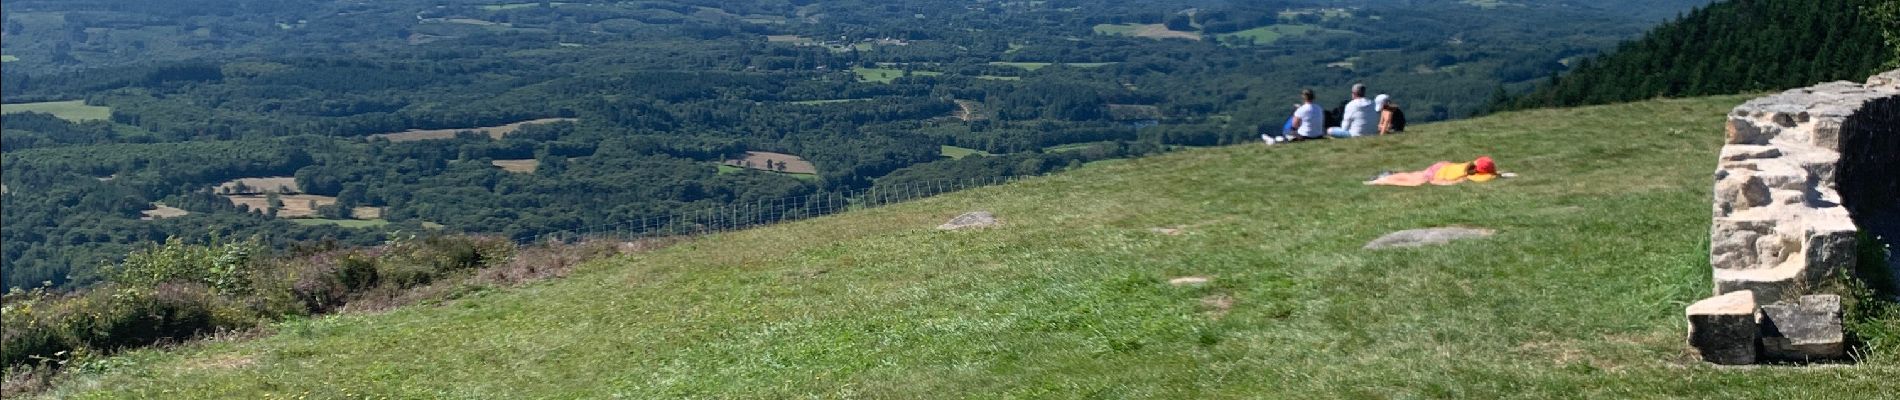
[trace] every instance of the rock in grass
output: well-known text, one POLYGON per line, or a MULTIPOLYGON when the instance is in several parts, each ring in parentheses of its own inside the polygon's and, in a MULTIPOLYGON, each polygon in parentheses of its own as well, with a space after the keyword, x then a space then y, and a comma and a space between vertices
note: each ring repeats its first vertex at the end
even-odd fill
POLYGON ((1447 227, 1443 228, 1414 229, 1395 232, 1385 235, 1366 244, 1363 249, 1375 250, 1379 249, 1422 246, 1447 244, 1455 240, 1471 239, 1488 237, 1495 234, 1495 230, 1470 228, 1447 227))
POLYGON ((1835 359, 1845 356, 1843 324, 1840 299, 1838 295, 1806 295, 1796 300, 1762 306, 1761 330, 1763 355, 1771 359, 1802 362, 1835 359))
POLYGON ((958 230, 976 228, 984 228, 997 226, 1001 224, 992 213, 985 211, 976 211, 967 213, 960 215, 937 227, 937 229, 944 230, 958 230))
POLYGON ((1187 276, 1170 279, 1168 284, 1175 286, 1197 286, 1206 284, 1211 281, 1211 278, 1203 276, 1187 276))
POLYGON ((1753 291, 1741 290, 1701 300, 1689 306, 1686 311, 1689 327, 1689 345, 1697 350, 1703 360, 1714 364, 1737 365, 1753 364, 1757 359, 1756 345, 1760 332, 1756 319, 1756 306, 1753 291))

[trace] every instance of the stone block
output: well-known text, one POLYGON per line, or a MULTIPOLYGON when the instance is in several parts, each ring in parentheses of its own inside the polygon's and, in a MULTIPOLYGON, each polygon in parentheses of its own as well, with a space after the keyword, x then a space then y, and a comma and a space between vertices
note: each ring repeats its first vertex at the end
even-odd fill
POLYGON ((1761 331, 1762 357, 1767 359, 1805 362, 1838 359, 1845 355, 1842 310, 1839 295, 1806 295, 1795 300, 1762 306, 1760 319, 1761 331))
POLYGON ((1760 332, 1756 317, 1756 303, 1752 292, 1744 290, 1704 299, 1689 306, 1685 311, 1689 324, 1688 341, 1704 361, 1727 365, 1741 365, 1755 363, 1758 355, 1756 347, 1760 332))
POLYGON ((1778 133, 1778 129, 1772 126, 1766 127, 1759 126, 1749 119, 1737 118, 1731 118, 1728 122, 1726 144, 1764 145, 1769 144, 1770 140, 1778 133))
POLYGON ((1733 174, 1717 182, 1715 189, 1715 201, 1723 215, 1768 205, 1772 202, 1769 187, 1764 180, 1752 173, 1746 171, 1733 174))

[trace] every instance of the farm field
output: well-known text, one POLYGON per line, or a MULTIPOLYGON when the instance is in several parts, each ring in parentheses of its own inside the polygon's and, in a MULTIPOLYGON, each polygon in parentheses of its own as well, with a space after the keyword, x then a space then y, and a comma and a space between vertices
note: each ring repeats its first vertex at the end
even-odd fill
MULTIPOLYGON (((500 4, 484 5, 479 8, 489 11, 495 11, 517 9, 536 7, 540 6, 544 3, 538 2, 526 2, 522 3, 512 3, 500 4)), ((553 2, 547 4, 556 7, 575 3, 561 2, 553 2)))
POLYGON ((535 159, 522 159, 520 160, 492 160, 491 164, 506 171, 516 173, 533 173, 538 169, 539 161, 535 159))
POLYGON ((1201 40, 1203 36, 1199 32, 1169 30, 1164 24, 1101 24, 1093 26, 1093 30, 1096 34, 1107 35, 1140 37, 1160 40, 1167 39, 1201 40))
POLYGON ((860 99, 839 99, 817 100, 791 101, 790 104, 801 105, 819 105, 834 104, 864 101, 868 101, 873 99, 858 98, 860 99))
POLYGON ((97 120, 108 120, 111 116, 111 109, 107 107, 86 105, 83 100, 27 103, 0 104, 0 114, 5 114, 25 112, 33 112, 48 113, 60 118, 75 122, 97 120))
POLYGON ((747 151, 745 157, 738 159, 727 160, 722 164, 730 166, 799 174, 817 174, 816 166, 804 159, 795 155, 769 152, 747 151), (784 165, 783 169, 770 169, 766 168, 767 161, 784 165))
POLYGON ((165 205, 161 203, 152 203, 153 209, 141 211, 141 220, 155 220, 182 217, 190 214, 189 211, 165 205))
POLYGON ((219 184, 213 188, 215 193, 224 194, 261 194, 266 193, 297 194, 302 192, 294 177, 284 176, 282 177, 265 177, 243 178, 236 179, 219 184))
POLYGON ((301 225, 311 226, 328 225, 332 225, 347 228, 367 228, 388 225, 388 221, 380 219, 370 219, 366 220, 360 219, 345 220, 327 219, 292 219, 291 222, 301 225))
MULTIPOLYGON (((905 72, 901 69, 887 68, 875 68, 855 67, 851 70, 857 75, 859 80, 863 82, 882 83, 889 83, 896 79, 904 76, 905 72)), ((914 76, 941 76, 942 72, 913 70, 909 73, 914 76)))
POLYGON ((945 157, 955 159, 959 159, 970 156, 991 156, 992 154, 984 151, 956 146, 946 145, 940 146, 940 153, 945 157))
POLYGON ((1055 65, 1060 65, 1078 68, 1094 68, 1114 64, 1110 62, 1067 63, 1039 62, 1014 62, 996 61, 987 63, 990 65, 1003 66, 1019 68, 1029 71, 1035 71, 1055 65))
POLYGON ((368 137, 386 139, 392 142, 400 142, 454 138, 459 132, 470 131, 497 139, 501 138, 518 130, 522 127, 528 125, 577 121, 573 118, 544 118, 507 124, 498 126, 456 129, 412 130, 397 133, 375 134, 368 137))
MULTIPOLYGON (((283 206, 277 212, 276 217, 288 219, 301 218, 308 218, 316 216, 316 208, 336 204, 336 198, 329 196, 298 194, 280 194, 278 197, 283 206)), ((252 212, 265 213, 269 206, 268 195, 251 195, 225 195, 233 204, 248 207, 252 212)))
POLYGON ((752 169, 719 163, 716 167, 719 174, 735 174, 747 171, 755 171, 761 173, 776 174, 802 180, 815 181, 820 178, 815 174, 793 173, 773 171, 768 171, 760 169, 752 169))
POLYGON ((768 35, 766 37, 768 42, 779 43, 789 43, 802 44, 813 43, 812 39, 799 35, 768 35))
POLYGON ((1221 44, 1231 46, 1266 45, 1274 43, 1284 37, 1306 34, 1313 31, 1322 30, 1318 26, 1305 24, 1275 24, 1229 33, 1214 36, 1221 44))

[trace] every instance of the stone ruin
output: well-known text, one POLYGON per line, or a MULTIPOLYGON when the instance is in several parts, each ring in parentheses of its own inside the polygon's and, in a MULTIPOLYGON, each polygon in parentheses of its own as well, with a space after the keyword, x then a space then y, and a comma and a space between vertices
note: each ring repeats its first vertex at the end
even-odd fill
MULTIPOLYGON (((1763 360, 1804 361, 1835 359, 1843 356, 1839 292, 1834 283, 1837 276, 1855 267, 1862 237, 1873 238, 1891 254, 1900 238, 1900 69, 1875 76, 1866 83, 1836 82, 1786 92, 1746 102, 1729 113, 1726 140, 1716 170, 1710 256, 1716 296, 1689 306, 1690 343, 1708 361, 1720 364, 1748 364, 1763 360)), ((1890 267, 1900 274, 1900 257, 1888 257, 1890 267)))

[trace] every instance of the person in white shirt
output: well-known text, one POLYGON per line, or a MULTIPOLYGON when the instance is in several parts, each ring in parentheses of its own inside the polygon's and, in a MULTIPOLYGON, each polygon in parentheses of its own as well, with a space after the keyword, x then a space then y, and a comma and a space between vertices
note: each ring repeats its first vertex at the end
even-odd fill
POLYGON ((1282 135, 1275 137, 1270 136, 1262 138, 1270 145, 1300 140, 1321 138, 1324 134, 1323 126, 1325 118, 1323 108, 1314 103, 1315 95, 1311 89, 1301 91, 1302 104, 1295 110, 1293 116, 1283 128, 1282 135))
POLYGON ((1366 136, 1376 133, 1376 127, 1371 119, 1377 116, 1378 112, 1374 107, 1373 101, 1365 98, 1366 87, 1362 84, 1356 84, 1351 89, 1352 99, 1342 110, 1341 126, 1333 128, 1326 132, 1335 138, 1346 138, 1366 136))

